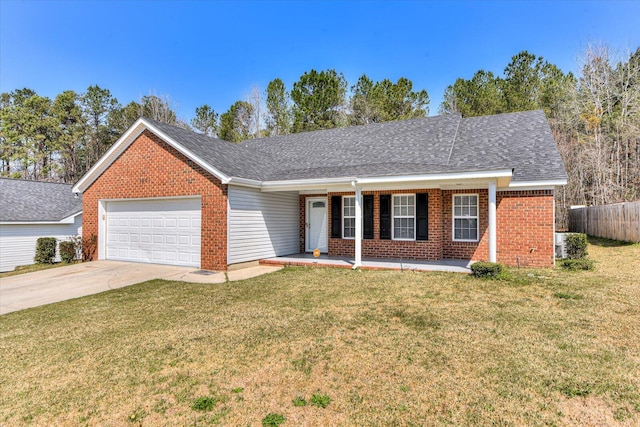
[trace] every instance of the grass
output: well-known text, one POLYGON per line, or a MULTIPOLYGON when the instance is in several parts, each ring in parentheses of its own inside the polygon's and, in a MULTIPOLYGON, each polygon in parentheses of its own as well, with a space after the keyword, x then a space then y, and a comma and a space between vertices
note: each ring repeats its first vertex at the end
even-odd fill
POLYGON ((243 282, 207 285, 157 280, 92 296, 0 316, 0 425, 107 425, 114 426, 215 425, 569 425, 639 425, 640 412, 640 245, 618 245, 591 239, 589 255, 598 262, 596 271, 511 269, 498 280, 481 280, 461 274, 290 268, 243 282))
POLYGON ((0 273, 0 278, 12 276, 49 269, 66 266, 76 263, 76 261, 70 263, 58 262, 51 264, 44 263, 40 264, 40 263, 16 267, 14 270, 0 273))

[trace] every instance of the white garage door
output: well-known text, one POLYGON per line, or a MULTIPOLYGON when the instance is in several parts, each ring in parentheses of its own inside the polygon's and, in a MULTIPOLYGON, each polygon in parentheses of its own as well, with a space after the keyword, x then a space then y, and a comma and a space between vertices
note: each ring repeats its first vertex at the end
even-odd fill
POLYGON ((201 198, 187 199, 159 199, 106 202, 107 225, 106 230, 106 259, 115 260, 200 267, 201 235, 201 198))

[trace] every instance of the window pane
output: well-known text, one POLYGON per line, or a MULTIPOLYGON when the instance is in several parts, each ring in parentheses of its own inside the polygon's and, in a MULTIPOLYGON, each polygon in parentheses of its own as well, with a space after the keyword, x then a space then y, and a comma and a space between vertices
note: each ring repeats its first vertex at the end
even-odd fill
POLYGON ((477 196, 469 196, 469 204, 474 205, 478 206, 477 205, 477 196))
POLYGON ((471 207, 470 208, 470 216, 475 216, 473 217, 477 216, 477 207, 473 206, 471 207))
POLYGON ((345 218, 344 221, 344 234, 343 232, 344 237, 355 237, 355 219, 353 218, 345 218))

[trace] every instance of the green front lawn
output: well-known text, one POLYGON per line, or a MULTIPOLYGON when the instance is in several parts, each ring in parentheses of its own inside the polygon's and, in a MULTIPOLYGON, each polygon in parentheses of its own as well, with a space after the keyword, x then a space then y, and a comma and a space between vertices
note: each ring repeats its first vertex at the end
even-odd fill
POLYGON ((567 272, 559 270, 511 270, 508 280, 481 280, 459 274, 291 268, 246 281, 214 285, 153 281, 88 297, 0 316, 0 425, 264 425, 523 425, 637 425, 640 421, 640 246, 596 243, 588 248, 598 267, 595 272, 567 272))

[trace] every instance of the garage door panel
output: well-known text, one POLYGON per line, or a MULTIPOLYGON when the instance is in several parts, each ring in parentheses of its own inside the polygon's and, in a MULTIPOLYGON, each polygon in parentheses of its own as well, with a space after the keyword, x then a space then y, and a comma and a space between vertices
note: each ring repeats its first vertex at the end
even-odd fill
POLYGON ((201 199, 156 199, 154 200, 137 200, 110 202, 106 204, 107 218, 106 259, 192 266, 200 267, 201 199))

